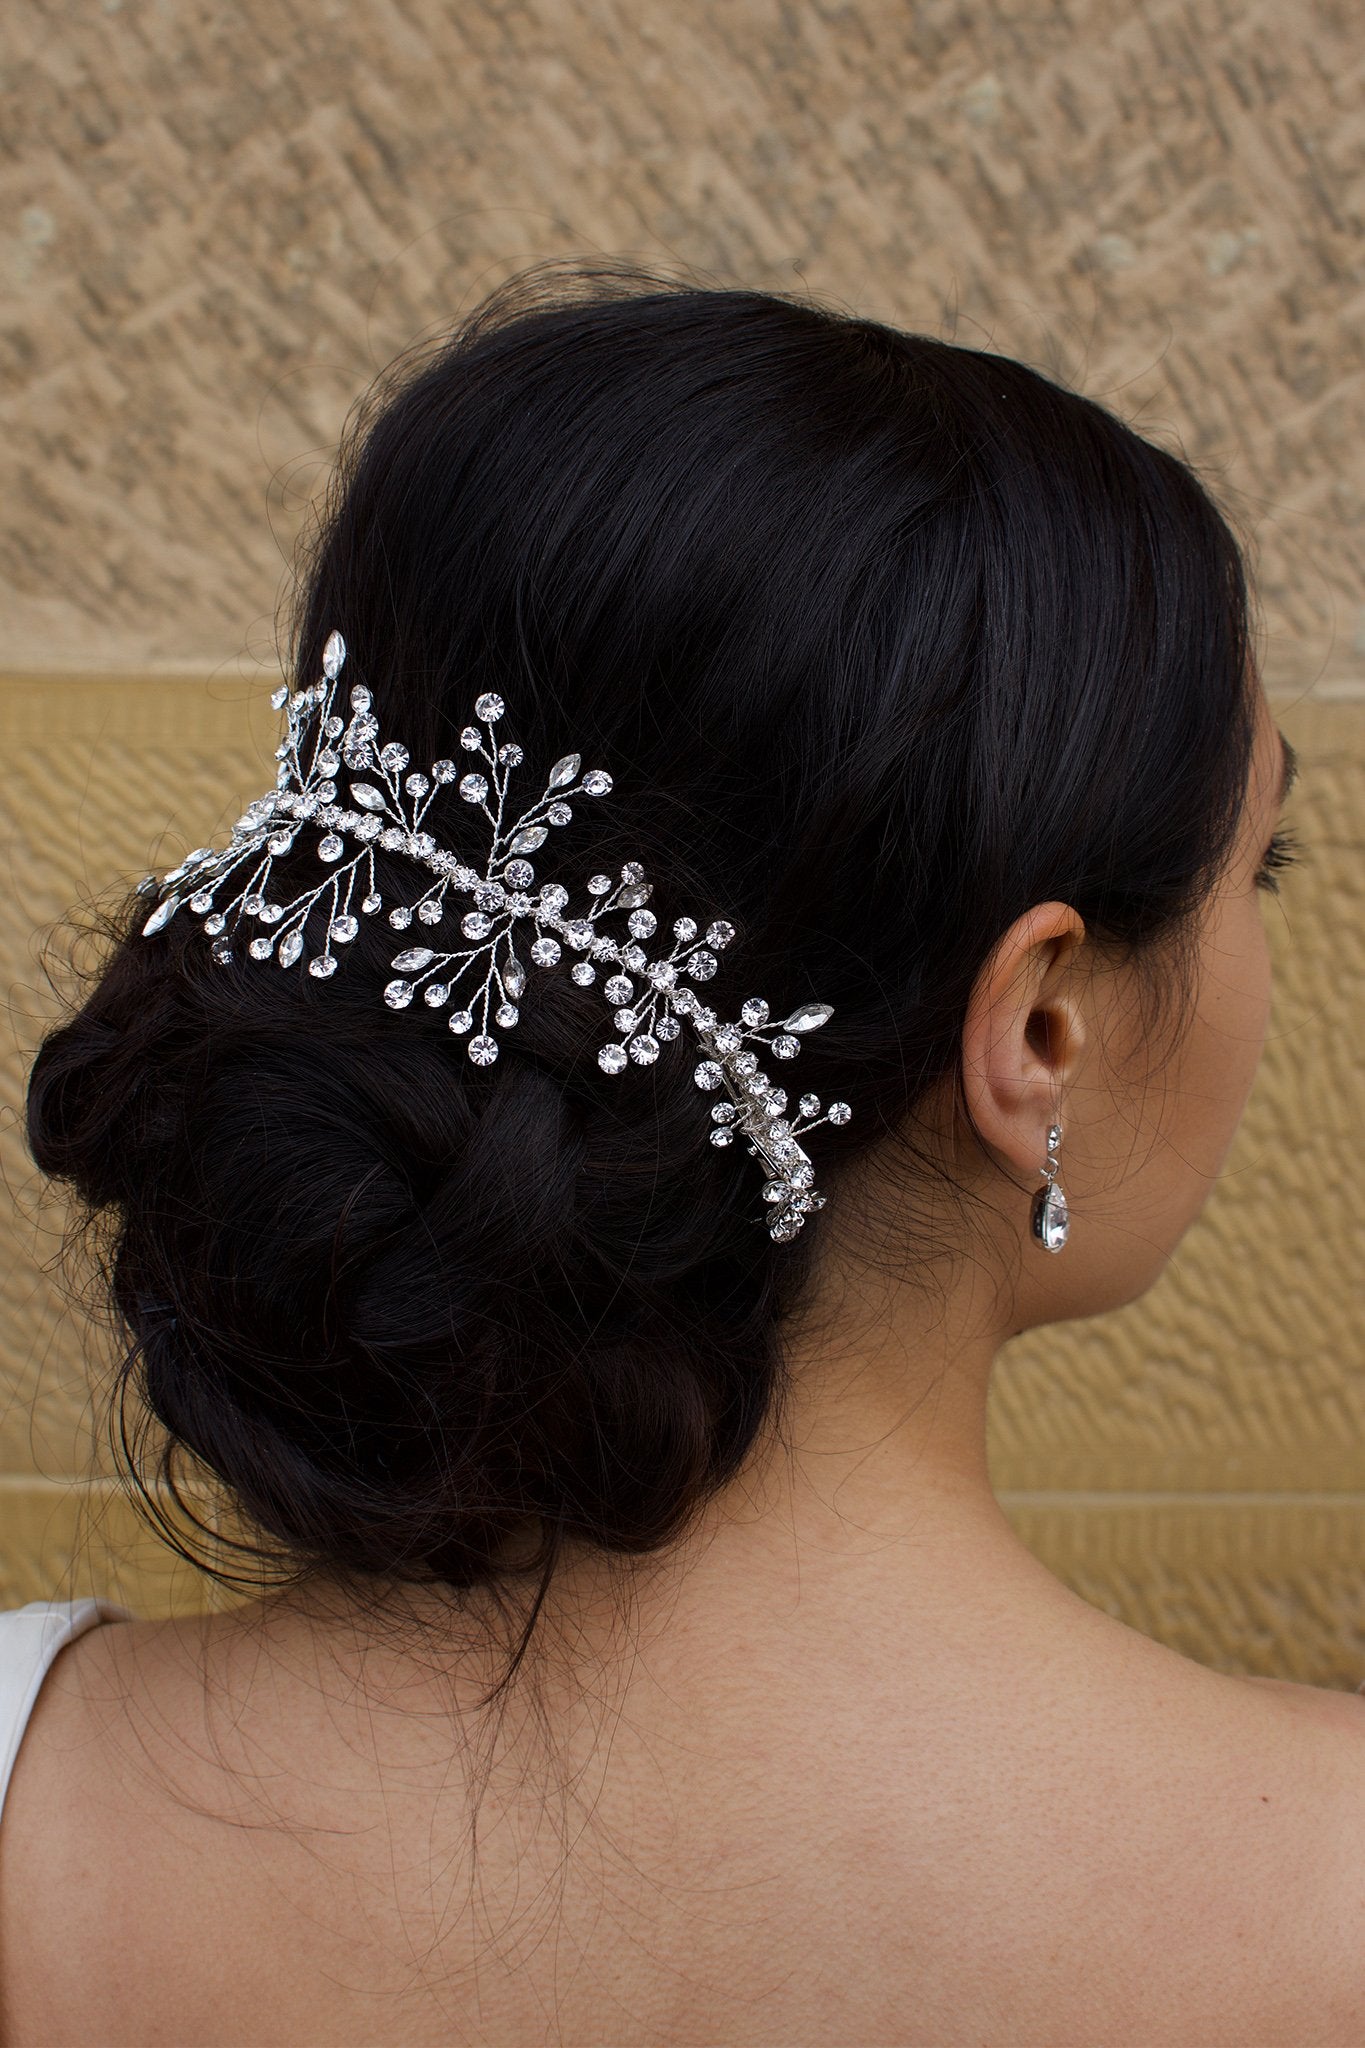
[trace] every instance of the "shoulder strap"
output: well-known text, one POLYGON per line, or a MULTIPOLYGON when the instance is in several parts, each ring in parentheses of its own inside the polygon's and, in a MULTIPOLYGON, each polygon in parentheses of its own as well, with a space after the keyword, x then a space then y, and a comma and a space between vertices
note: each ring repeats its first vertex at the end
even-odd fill
POLYGON ((37 1600, 19 1608, 0 1612, 0 1813, 22 1739, 45 1675, 64 1646, 90 1628, 105 1620, 135 1619, 130 1610, 99 1598, 90 1597, 72 1600, 37 1600))

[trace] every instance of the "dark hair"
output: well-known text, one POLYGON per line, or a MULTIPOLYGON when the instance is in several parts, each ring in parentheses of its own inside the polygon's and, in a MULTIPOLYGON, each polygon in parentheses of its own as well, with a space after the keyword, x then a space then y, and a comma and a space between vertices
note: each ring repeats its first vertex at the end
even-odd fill
MULTIPOLYGON (((514 1544, 543 1589, 567 1541, 638 1554, 664 1545, 782 1417, 783 1338, 855 1161, 910 1126, 915 1103, 956 1071, 965 1005, 986 955, 1015 917, 1040 900, 1071 901, 1097 942, 1142 960, 1185 933, 1231 849, 1246 789, 1254 720, 1245 566, 1230 528, 1191 469, 1099 405, 1013 360, 771 293, 553 266, 513 280, 432 350, 401 361, 351 425, 304 579, 285 672, 310 682, 330 628, 416 762, 454 753, 478 692, 495 688, 533 765, 572 747, 616 781, 564 840, 570 873, 642 859, 660 916, 728 917, 739 933, 706 997, 729 1016, 747 996, 832 1002, 834 1019, 802 1045, 800 1088, 855 1101, 853 1123, 810 1140, 829 1208, 786 1244, 762 1227, 759 1169, 742 1146, 714 1148, 687 1052, 603 1076, 601 991, 545 974, 493 1067, 474 1068, 436 1010, 376 1007, 394 936, 371 918, 330 982, 238 957, 223 967, 188 914, 144 941, 147 899, 131 894, 107 924, 113 947, 79 1008, 41 1044, 30 1078, 27 1133, 35 1162, 109 1223, 104 1265, 111 1308, 130 1339, 120 1369, 165 1430, 167 1481, 184 1449, 221 1479, 280 1571, 476 1588, 499 1580, 514 1544)), ((284 868, 281 898, 317 873, 306 834, 284 868)))

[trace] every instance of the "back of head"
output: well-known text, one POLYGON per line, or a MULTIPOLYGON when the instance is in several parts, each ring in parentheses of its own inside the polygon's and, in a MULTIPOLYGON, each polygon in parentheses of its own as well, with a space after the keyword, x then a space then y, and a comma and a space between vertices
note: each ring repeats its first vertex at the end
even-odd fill
MULTIPOLYGON (((304 578, 286 671, 303 686, 339 626, 349 664, 417 760, 452 754, 479 692, 498 691, 529 760, 548 763, 570 746, 613 770, 614 793, 565 844, 566 879, 639 858, 661 916, 726 917, 737 929, 709 998, 729 1016, 747 996, 831 1002, 834 1018, 803 1049, 800 1086, 853 1101, 856 1117, 816 1154, 830 1206, 790 1244, 763 1231, 751 1162, 711 1145, 687 1058, 600 1072, 601 992, 546 975, 495 1065, 474 1067, 433 1010, 375 1008, 393 938, 364 919, 341 974, 325 982, 239 956, 225 967, 187 917, 144 941, 142 896, 120 903, 95 983, 37 1053, 27 1101, 31 1151, 107 1231, 109 1295, 128 1337, 122 1378, 165 1428, 170 1472, 185 1450, 228 1487, 278 1571, 486 1587, 514 1568, 545 1576, 568 1541, 639 1554, 673 1539, 782 1417, 784 1331, 808 1297, 820 1241, 853 1213, 860 1161, 898 1148, 913 1190, 915 1106, 955 1071, 965 1002, 995 939, 1033 902, 1072 902, 1097 942, 1169 964, 1230 843, 1245 788, 1252 729, 1242 559, 1228 527, 1190 470, 1102 408, 1015 361, 772 294, 591 274, 516 282, 386 383, 349 436, 304 578)), ((281 865, 300 888, 318 856, 307 834, 281 865)))

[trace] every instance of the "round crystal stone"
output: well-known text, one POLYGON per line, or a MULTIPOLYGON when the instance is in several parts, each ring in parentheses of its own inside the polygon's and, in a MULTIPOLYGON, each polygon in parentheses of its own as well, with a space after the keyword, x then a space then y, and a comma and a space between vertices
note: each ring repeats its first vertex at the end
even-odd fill
POLYGON ((634 937, 642 939, 652 936, 657 928, 657 919, 653 912, 646 909, 639 909, 631 912, 628 921, 628 929, 634 937))
POLYGON ((467 1009, 460 1009, 452 1013, 448 1019, 448 1027, 452 1033, 462 1034, 471 1030, 473 1022, 472 1013, 467 1009))
POLYGON ((425 1001, 427 1005, 434 1008, 442 1006, 449 997, 449 984, 434 982, 427 985, 423 992, 425 1001))
POLYGON ((584 778, 582 786, 586 792, 595 795, 603 795, 609 793, 613 785, 611 776, 604 770, 591 770, 584 778))
MULTIPOLYGON (((549 822, 556 826, 567 825, 572 819, 572 807, 562 800, 551 805, 545 814, 549 822)), ((504 748, 504 752, 511 751, 504 748)))
POLYGON ((766 1001, 760 998, 752 998, 745 1001, 741 1010, 741 1016, 744 1023, 753 1026, 761 1024, 769 1017, 769 1007, 766 1001))
POLYGON ((361 906, 363 913, 372 914, 378 911, 382 906, 382 896, 376 892, 369 892, 363 900, 361 906))
POLYGON ((329 954, 313 957, 308 964, 308 970, 311 975, 318 978, 325 978, 329 976, 335 971, 337 964, 335 957, 329 954))
POLYGON ((204 924, 204 930, 211 935, 220 933, 225 929, 226 919, 223 913, 215 912, 206 918, 204 924))
POLYGON ((571 978, 575 983, 581 986, 591 985, 595 981, 597 969, 588 961, 578 961, 573 964, 570 970, 571 978))
POLYGON ((851 1118, 851 1109, 849 1104, 841 1100, 830 1104, 827 1114, 831 1124, 840 1125, 846 1124, 851 1118))
POLYGON ((737 1051, 742 1043, 742 1035, 738 1028, 732 1024, 727 1024, 715 1033, 715 1048, 722 1053, 729 1053, 737 1051))
POLYGON ((738 1114, 736 1106, 730 1102, 718 1102, 712 1105, 711 1115, 713 1120, 718 1123, 729 1123, 734 1121, 738 1114))
POLYGON ((771 1049, 779 1057, 785 1059, 793 1058, 800 1052, 800 1041, 794 1035, 784 1034, 771 1041, 771 1049))
POLYGON ((211 949, 213 958, 220 964, 227 964, 232 960, 233 956, 230 942, 224 938, 216 939, 211 949))
POLYGON ((256 937, 250 941, 248 949, 250 956, 257 959, 263 959, 269 956, 273 950, 274 942, 270 937, 256 937))
POLYGON ((587 885, 589 892, 595 896, 601 896, 606 894, 612 889, 612 878, 606 874, 598 873, 589 878, 587 885))
POLYGON ((478 750, 482 744, 482 736, 476 727, 472 726, 463 727, 460 737, 460 743, 465 750, 472 751, 478 750))
POLYGON ((676 938, 684 942, 694 939, 697 935, 698 928, 696 922, 689 917, 680 917, 674 921, 672 929, 676 938))
POLYGON ((717 920, 708 927, 706 936, 708 945, 720 949, 726 947, 735 937, 735 927, 728 920, 717 920))
POLYGON ((655 1035, 661 1041, 672 1041, 678 1037, 681 1027, 677 1019, 670 1015, 661 1016, 655 1026, 655 1035))
POLYGON ((733 1143, 734 1133, 730 1127, 722 1125, 713 1128, 710 1133, 710 1142, 717 1147, 723 1147, 733 1143))
POLYGON ((488 794, 488 784, 486 778, 480 774, 471 773, 464 775, 459 784, 459 794, 466 801, 472 803, 482 802, 488 794))
POLYGON ((614 1004, 622 1004, 629 1003, 635 993, 633 983, 625 976, 617 974, 610 977, 604 985, 604 993, 608 1001, 614 1004))
POLYGON ((504 701, 500 695, 495 692, 484 692, 476 699, 475 709, 478 716, 488 722, 494 722, 503 715, 505 708, 504 701))
POLYGON ((388 1006, 394 1009, 404 1008, 411 1002, 413 991, 412 984, 400 978, 389 981, 384 990, 384 998, 388 1006))
POLYGON ((496 1007, 495 1014, 495 1020, 500 1027, 509 1028, 515 1026, 519 1018, 519 1011, 516 1005, 510 1002, 503 1002, 496 1007))
POLYGON ((417 907, 418 918, 424 923, 431 924, 438 922, 443 914, 443 905, 436 899, 426 898, 417 907))
POLYGON ((356 936, 359 928, 356 916, 344 914, 333 919, 329 929, 330 937, 342 943, 351 942, 356 936))
POLYGON ((465 937, 478 940, 485 937, 493 930, 493 920, 480 911, 475 910, 465 914, 461 921, 461 931, 465 937))
POLYGON ((415 771, 405 778, 404 787, 407 792, 418 797, 425 795, 430 786, 428 777, 424 774, 415 771))
POLYGON ((694 1081, 698 1087, 709 1090, 720 1086, 723 1078, 722 1068, 715 1061, 705 1060, 698 1064, 694 1071, 694 1081))
POLYGON ((443 757, 432 764, 432 775, 435 782, 439 784, 446 784, 455 779, 457 772, 456 762, 447 757, 443 757))
POLYGON ((400 772, 408 766, 409 754, 405 746, 397 742, 390 742, 380 750, 379 759, 382 765, 391 772, 400 772))
POLYGON ((635 1011, 627 1007, 622 1007, 615 1010, 613 1020, 617 1028, 627 1035, 634 1030, 639 1020, 635 1011))
POLYGON ((542 967, 552 966, 560 959, 562 950, 558 940, 544 936, 534 941, 530 948, 530 957, 535 964, 542 967))
POLYGON ((820 1112, 821 1104, 819 1096, 812 1093, 801 1096, 798 1107, 801 1115, 805 1117, 817 1116, 820 1112))
POLYGON ((344 842, 338 835, 328 832, 318 844, 319 858, 330 862, 339 859, 344 851, 344 842))
POLYGON ((618 1073, 623 1070, 627 1063, 627 1056, 625 1048, 617 1042, 611 1042, 600 1048, 598 1055, 599 1066, 607 1073, 618 1073))
POLYGON ((714 953, 704 948, 700 948, 691 955, 685 966, 685 970, 693 979, 698 981, 710 979, 715 973, 718 965, 714 953))
POLYGON ((498 1058, 498 1045, 496 1039, 486 1034, 479 1034, 471 1038, 467 1049, 470 1059, 480 1066, 489 1066, 498 1058))
POLYGON ((207 912, 212 906, 212 897, 205 892, 197 892, 189 898, 191 909, 198 913, 207 912))
MULTIPOLYGON (((520 857, 508 861, 504 870, 505 878, 516 888, 529 888, 534 881, 535 873, 532 864, 520 857)), ((562 900, 567 900, 567 891, 562 900)))
POLYGON ((407 929, 411 922, 412 914, 410 906, 397 906, 388 913, 388 921, 393 929, 407 929))
POLYGON ((515 743, 504 743, 498 750, 498 756, 499 762, 512 766, 520 765, 524 758, 523 749, 515 743))
POLYGON ((547 915, 555 915, 564 908, 568 901, 568 891, 560 884, 547 884, 542 887, 539 900, 542 911, 547 915))
POLYGON ((630 1039, 628 1048, 630 1056, 639 1064, 650 1064, 658 1059, 660 1048, 657 1038, 646 1031, 630 1039))

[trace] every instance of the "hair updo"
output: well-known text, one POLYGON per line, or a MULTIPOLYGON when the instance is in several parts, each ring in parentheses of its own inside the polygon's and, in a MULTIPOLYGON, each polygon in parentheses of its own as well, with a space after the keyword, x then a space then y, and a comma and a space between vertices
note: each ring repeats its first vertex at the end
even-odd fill
MULTIPOLYGON (((852 1166, 956 1070, 964 1011, 978 971, 1005 928, 1037 901, 1069 900, 1095 940, 1140 958, 1185 932, 1230 851, 1245 793, 1254 726, 1244 563, 1230 528, 1190 469, 1102 407, 1015 361, 774 294, 555 266, 505 286, 436 347, 400 364, 350 426, 308 562, 285 668, 296 687, 316 677, 328 629, 345 633, 347 669, 418 762, 454 753, 477 694, 496 689, 531 763, 572 748, 613 771, 615 789, 563 835, 565 881, 641 859, 659 917, 729 918, 738 931, 706 998, 728 1017, 747 996, 832 1002, 833 1019, 802 1043, 800 1087, 854 1103, 852 1124, 809 1141, 829 1207, 786 1244, 763 1228, 760 1172, 744 1147, 715 1148, 685 1050, 609 1078, 598 1069, 602 992, 546 973, 492 1067, 475 1068, 437 1010, 384 1011, 393 933, 369 918, 329 982, 237 957, 223 966, 188 915, 143 940, 147 900, 131 891, 105 923, 110 946, 79 1006, 40 1045, 27 1094, 31 1154, 105 1230, 107 1302, 126 1336, 118 1384, 164 1429, 163 1479, 188 1458, 221 1484, 280 1575, 495 1586, 513 1550, 544 1587, 566 1541, 643 1554, 674 1538, 782 1415, 783 1339, 852 1166)), ((308 831, 278 864, 281 899, 316 880, 316 840, 308 831)), ((374 849, 386 901, 406 883, 374 849)), ((469 859, 487 842, 471 807, 469 859)))

